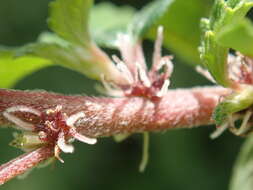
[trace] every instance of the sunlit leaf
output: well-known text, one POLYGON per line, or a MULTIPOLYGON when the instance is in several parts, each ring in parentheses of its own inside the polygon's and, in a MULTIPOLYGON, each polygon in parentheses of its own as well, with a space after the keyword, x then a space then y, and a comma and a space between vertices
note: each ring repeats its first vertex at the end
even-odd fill
POLYGON ((157 0, 145 6, 141 11, 136 14, 133 20, 129 26, 129 31, 128 31, 135 41, 141 38, 145 35, 147 34, 147 33, 155 23, 157 23, 162 16, 168 11, 169 7, 175 0, 157 0))
POLYGON ((231 25, 226 28, 224 28, 221 32, 217 34, 217 43, 226 47, 228 47, 236 50, 244 54, 252 57, 253 55, 253 26, 251 22, 247 19, 243 19, 243 20, 235 24, 231 25))
MULTIPOLYGON (((89 32, 90 30, 88 21, 91 7, 93 2, 90 0, 57 0, 52 2, 50 8, 49 26, 57 33, 45 32, 40 35, 38 39, 38 42, 30 44, 18 49, 12 50, 18 55, 20 59, 26 56, 36 56, 47 60, 54 64, 60 65, 79 72, 93 79, 100 80, 102 74, 108 80, 114 81, 121 80, 122 76, 110 59, 102 50, 98 48, 91 38, 89 32)), ((129 8, 124 8, 117 10, 114 6, 107 4, 101 4, 98 8, 94 8, 91 25, 93 27, 97 26, 98 32, 103 33, 102 31, 113 28, 123 27, 129 18, 129 15, 133 15, 133 10, 129 8), (104 18, 105 11, 111 11, 110 18, 117 17, 116 15, 120 13, 125 13, 120 16, 118 16, 119 20, 115 19, 107 23, 113 22, 115 24, 103 24, 102 26, 101 22, 104 18), (93 23, 99 21, 100 23, 93 23), (100 15, 98 13, 102 11, 100 15)), ((97 34, 93 34, 102 40, 101 35, 97 34)), ((0 55, 0 61, 2 58, 0 55)))
POLYGON ((141 12, 137 13, 132 25, 130 26, 130 30, 134 38, 138 39, 144 36, 154 40, 156 38, 157 28, 161 24, 164 28, 164 43, 165 47, 173 51, 177 55, 181 57, 185 62, 195 64, 200 62, 198 50, 198 47, 200 43, 200 33, 199 22, 201 17, 206 16, 211 6, 211 0, 187 0, 189 1, 181 0, 159 0, 151 3, 144 8, 141 12))
MULTIPOLYGON (((99 80, 102 73, 109 76, 112 63, 110 62, 106 63, 104 60, 100 60, 100 56, 94 56, 91 54, 93 50, 93 49, 88 49, 88 50, 80 46, 73 46, 70 44, 64 44, 67 46, 63 46, 59 44, 47 43, 37 43, 29 45, 25 48, 26 54, 28 54, 35 55, 39 57, 47 59, 51 61, 55 64, 57 64, 79 72, 91 78, 99 80)), ((93 46, 95 52, 97 50, 95 46, 94 47, 93 46)))
POLYGON ((38 42, 41 43, 54 44, 58 44, 59 46, 68 47, 70 43, 67 41, 58 36, 54 33, 48 32, 42 32, 38 37, 38 42))
POLYGON ((16 84, 19 80, 28 75, 40 69, 51 65, 51 62, 45 59, 35 57, 31 56, 26 56, 19 58, 15 58, 14 56, 14 52, 11 50, 0 50, 0 79, 0 88, 7 88, 11 87, 16 84))
POLYGON ((91 7, 93 4, 93 0, 56 0, 50 4, 50 16, 48 21, 49 23, 50 28, 56 33, 64 39, 71 42, 76 44, 80 44, 86 46, 90 43, 90 36, 88 26, 89 15, 91 7))
POLYGON ((94 41, 101 46, 115 48, 115 41, 118 33, 121 32, 126 32, 127 27, 129 23, 132 19, 134 15, 135 11, 132 7, 128 6, 117 6, 110 3, 99 3, 101 4, 97 4, 91 9, 90 22, 90 27, 91 35, 94 41))
MULTIPOLYGON (((216 82, 224 86, 231 86, 231 82, 228 76, 227 62, 227 58, 229 51, 229 45, 233 45, 234 50, 242 50, 241 44, 237 42, 233 39, 234 42, 227 42, 234 35, 232 30, 242 30, 242 24, 246 25, 245 24, 244 17, 249 10, 253 5, 252 1, 244 0, 230 0, 226 1, 222 0, 215 1, 215 2, 213 9, 211 13, 210 19, 202 19, 202 29, 203 33, 201 46, 200 49, 202 63, 203 63, 212 75, 216 82)), ((240 33, 237 38, 240 40, 242 34, 243 35, 242 39, 244 40, 250 36, 244 30, 244 33, 240 33), (247 34, 248 36, 244 36, 247 34)))

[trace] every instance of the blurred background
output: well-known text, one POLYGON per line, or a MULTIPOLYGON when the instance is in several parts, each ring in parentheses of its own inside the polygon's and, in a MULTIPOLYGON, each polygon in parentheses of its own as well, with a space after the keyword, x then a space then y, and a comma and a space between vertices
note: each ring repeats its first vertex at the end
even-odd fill
MULTIPOLYGON (((149 163, 144 173, 138 173, 138 166, 141 160, 142 146, 142 136, 139 134, 134 135, 122 143, 115 143, 112 138, 100 138, 95 147, 75 142, 76 150, 75 154, 66 154, 62 156, 65 161, 64 165, 58 162, 53 165, 42 169, 35 169, 25 180, 20 180, 14 179, 0 188, 4 190, 52 190, 56 189, 65 190, 79 189, 96 190, 110 190, 138 190, 142 189, 149 190, 155 189, 160 190, 223 190, 227 189, 233 165, 243 139, 234 136, 227 132, 223 134, 220 138, 212 141, 209 137, 210 133, 215 129, 214 126, 205 126, 194 129, 176 130, 167 131, 166 133, 152 133, 150 145, 150 158, 149 163)), ((43 31, 48 30, 46 20, 48 13, 48 4, 51 0, 0 0, 0 44, 8 46, 19 46, 36 40, 37 36, 43 31)), ((19 81, 13 88, 18 89, 44 89, 49 91, 70 94, 98 95, 94 88, 95 82, 90 80, 76 72, 60 67, 56 66, 40 70, 19 81)), ((195 72, 193 67, 187 64, 175 57, 174 61, 175 65, 175 70, 173 74, 171 88, 181 88, 204 85, 212 85, 207 80, 195 72)), ((17 149, 7 145, 12 139, 13 130, 9 129, 1 129, 0 136, 1 141, 0 156, 0 163, 4 163, 22 153, 17 149)), ((110 0, 117 5, 129 5, 139 9, 149 1, 124 0, 124 1, 110 0)), ((149 41, 145 41, 145 53, 151 56, 152 48, 152 43, 149 41)), ((166 49, 164 53, 171 54, 166 49)), ((111 49, 106 51, 111 54, 111 49)), ((95 3, 102 3, 102 0, 95 3)))

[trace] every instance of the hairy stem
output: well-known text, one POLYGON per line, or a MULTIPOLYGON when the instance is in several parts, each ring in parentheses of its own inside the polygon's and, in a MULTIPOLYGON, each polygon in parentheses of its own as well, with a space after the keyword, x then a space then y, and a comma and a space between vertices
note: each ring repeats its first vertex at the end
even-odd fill
POLYGON ((4 164, 0 166, 0 185, 1 185, 13 178, 25 172, 29 169, 35 166, 41 162, 47 159, 53 155, 52 148, 50 147, 43 147, 28 153, 26 153, 4 164))
MULTIPOLYGON (((189 128, 195 126, 204 125, 213 123, 211 116, 214 109, 218 102, 220 97, 224 96, 230 93, 230 90, 219 87, 206 87, 202 88, 198 88, 171 90, 158 101, 151 101, 147 99, 139 97, 123 98, 111 98, 79 96, 68 96, 40 91, 21 91, 0 89, 0 125, 6 125, 11 123, 3 116, 3 112, 8 108, 14 106, 27 106, 31 108, 36 109, 42 112, 54 108, 58 105, 61 105, 64 113, 71 115, 80 112, 84 112, 84 117, 75 124, 79 133, 92 137, 109 136, 122 133, 132 133, 150 131, 157 131, 175 128, 189 128)), ((27 115, 23 114, 20 119, 28 121, 29 119, 27 115)), ((34 120, 30 122, 37 122, 34 120)))

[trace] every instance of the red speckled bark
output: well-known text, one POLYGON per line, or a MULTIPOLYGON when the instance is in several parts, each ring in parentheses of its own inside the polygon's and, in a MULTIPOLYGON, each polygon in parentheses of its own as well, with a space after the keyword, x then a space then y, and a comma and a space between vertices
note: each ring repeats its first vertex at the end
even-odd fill
POLYGON ((4 183, 13 178, 23 173, 34 166, 52 156, 53 155, 52 148, 48 147, 43 147, 28 153, 26 153, 0 166, 0 185, 4 184, 4 183))
POLYGON ((123 133, 131 133, 147 131, 158 131, 173 128, 187 128, 212 123, 211 119, 211 115, 220 97, 228 94, 229 90, 219 87, 207 87, 203 88, 183 89, 174 90, 170 90, 160 101, 152 102, 146 99, 138 97, 128 98, 96 98, 81 96, 66 96, 58 94, 41 91, 21 91, 0 89, 0 126, 9 123, 2 115, 3 111, 12 106, 22 105, 43 111, 50 108, 54 108, 58 105, 63 106, 63 111, 69 116, 78 112, 82 111, 85 113, 85 117, 79 120, 76 124, 79 132, 85 135, 93 137, 108 136, 123 133))

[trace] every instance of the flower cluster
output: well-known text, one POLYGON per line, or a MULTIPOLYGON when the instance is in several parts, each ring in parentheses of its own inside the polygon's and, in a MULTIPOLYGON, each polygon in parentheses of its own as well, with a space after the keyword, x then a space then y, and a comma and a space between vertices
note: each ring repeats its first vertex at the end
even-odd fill
POLYGON ((173 69, 173 65, 171 61, 172 56, 166 56, 162 57, 161 52, 163 37, 163 28, 161 25, 158 29, 157 39, 155 43, 153 57, 153 62, 152 66, 150 70, 147 69, 147 65, 144 56, 142 48, 140 43, 133 44, 132 40, 130 36, 125 34, 119 34, 116 43, 116 45, 120 51, 123 60, 120 59, 115 55, 112 56, 113 61, 115 62, 118 69, 122 74, 123 77, 128 81, 127 85, 118 84, 115 82, 111 83, 102 77, 103 82, 107 92, 111 95, 131 97, 134 96, 138 96, 150 99, 151 100, 156 100, 160 98, 167 93, 168 87, 170 83, 169 77, 171 76, 173 69))
POLYGON ((84 112, 80 112, 67 116, 67 114, 62 111, 62 106, 58 105, 53 109, 48 109, 44 112, 25 106, 20 105, 18 106, 14 106, 7 109, 3 112, 4 117, 14 124, 23 131, 25 131, 21 138, 16 138, 13 144, 22 148, 25 150, 30 150, 38 147, 39 146, 48 145, 54 147, 55 157, 59 159, 62 163, 63 161, 59 156, 60 152, 69 153, 73 153, 74 147, 70 144, 74 138, 75 139, 88 144, 96 144, 96 139, 90 138, 85 136, 78 133, 74 125, 77 121, 85 116, 84 112), (23 113, 28 115, 30 123, 19 118, 18 115, 23 113), (35 124, 34 125, 34 120, 37 120, 35 124), (31 119, 35 117, 37 119, 31 119), (33 115, 33 117, 30 116, 33 115))

